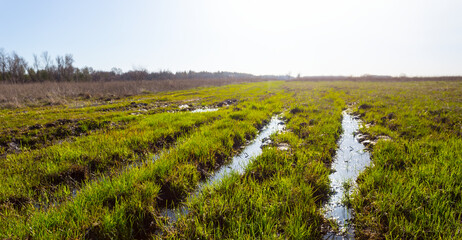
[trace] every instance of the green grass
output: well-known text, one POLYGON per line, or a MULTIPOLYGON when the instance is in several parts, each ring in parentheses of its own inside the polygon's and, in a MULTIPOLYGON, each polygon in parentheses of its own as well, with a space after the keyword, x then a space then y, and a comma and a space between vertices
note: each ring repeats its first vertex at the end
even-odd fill
POLYGON ((460 100, 461 86, 460 82, 427 82, 423 83, 404 83, 387 84, 387 90, 381 88, 384 84, 372 84, 366 96, 364 92, 356 92, 357 103, 355 109, 369 126, 361 129, 373 140, 382 135, 390 136, 392 141, 378 141, 372 152, 373 167, 366 170, 358 179, 358 188, 353 197, 352 205, 356 213, 356 230, 358 238, 415 239, 456 239, 461 237, 461 183, 462 172, 460 166, 462 159, 461 127, 462 123, 462 104, 460 100))
POLYGON ((356 182, 357 187, 347 200, 355 211, 354 224, 357 238, 400 239, 461 238, 462 129, 462 82, 315 82, 294 81, 249 83, 127 97, 108 102, 96 99, 69 99, 66 104, 58 106, 35 106, 12 109, 0 109, 0 220, 0 238, 25 239, 139 239, 158 238, 181 239, 321 239, 329 222, 322 214, 322 206, 330 191, 328 174, 341 132, 341 112, 349 106, 364 122, 361 130, 372 142, 372 165, 362 173, 356 182), (274 115, 282 112, 287 131, 272 136, 273 144, 263 149, 263 154, 252 160, 242 175, 233 173, 214 185, 208 186, 197 196, 189 198, 201 182, 238 153, 274 115), (161 214, 163 208, 186 205, 190 211, 171 226, 161 214), (197 113, 184 112, 179 106, 187 104, 189 109, 217 106, 230 98, 232 103, 215 112, 197 113), (279 143, 289 147, 287 151, 278 149, 279 143), (381 140, 386 136, 391 140, 381 140))
POLYGON ((461 217, 460 212, 462 208, 460 183, 462 179, 461 165, 462 161, 462 139, 450 138, 443 142, 426 139, 418 141, 381 142, 374 149, 374 167, 365 172, 359 182, 359 188, 354 198, 353 204, 358 215, 358 222, 363 230, 374 225, 374 230, 388 238, 460 238, 458 231, 461 226, 461 217))
POLYGON ((243 175, 233 174, 214 185, 206 187, 200 195, 186 203, 190 212, 181 218, 176 225, 176 229, 164 235, 165 238, 184 239, 239 239, 243 238, 262 239, 293 239, 322 238, 321 224, 325 223, 319 209, 329 190, 328 169, 325 165, 330 163, 332 159, 331 153, 335 148, 339 133, 341 113, 343 102, 334 94, 321 94, 312 100, 302 92, 297 94, 303 94, 297 102, 292 102, 292 106, 285 115, 289 131, 273 137, 276 144, 284 142, 289 144, 291 148, 290 152, 281 151, 274 147, 264 149, 263 154, 255 159, 247 168, 243 175), (318 111, 321 107, 325 111, 318 111), (316 142, 321 144, 312 144, 316 142))
POLYGON ((80 182, 91 179, 94 174, 109 172, 112 168, 142 160, 148 152, 155 152, 172 143, 180 136, 201 125, 218 119, 221 113, 217 112, 212 112, 203 114, 183 113, 166 113, 149 116, 121 130, 103 131, 89 136, 81 137, 73 141, 68 141, 45 148, 14 155, 8 155, 2 163, 0 190, 0 201, 4 201, 10 198, 32 198, 38 189, 54 187, 73 180, 80 182))
MULTIPOLYGON (((137 167, 133 167, 111 177, 104 177, 96 181, 85 183, 75 197, 70 197, 65 194, 62 202, 40 210, 27 205, 19 211, 12 210, 3 212, 10 223, 4 227, 5 236, 31 236, 35 238, 56 238, 83 237, 87 231, 100 237, 110 237, 123 238, 129 236, 133 237, 151 232, 137 233, 133 230, 145 222, 145 217, 155 220, 158 209, 185 198, 198 182, 199 178, 206 176, 217 167, 227 161, 246 141, 251 139, 268 118, 279 109, 282 103, 280 97, 262 97, 260 102, 244 101, 233 107, 215 112, 205 113, 168 113, 152 115, 123 130, 81 138, 82 142, 57 145, 49 148, 58 148, 50 162, 59 170, 66 167, 65 162, 74 163, 81 159, 93 159, 88 156, 95 156, 100 161, 119 159, 126 161, 133 159, 133 154, 149 145, 149 141, 165 140, 169 135, 176 144, 172 149, 163 152, 155 162, 150 161, 149 153, 144 163, 137 167), (175 135, 187 132, 193 126, 198 127, 197 122, 203 122, 208 119, 217 121, 198 128, 189 136, 185 135, 176 139, 175 135), (26 213, 28 220, 24 223, 24 217, 14 216, 18 213, 26 213), (105 151, 117 154, 118 158, 104 155, 105 151), (93 145, 102 146, 95 151, 91 151, 93 145), (87 151, 95 155, 85 155, 87 151), (142 219, 136 218, 141 213, 142 219)), ((36 190, 30 186, 31 194, 36 194, 36 190)), ((32 159, 37 159, 28 152, 26 155, 32 159)), ((88 162, 82 162, 81 166, 88 166, 88 162)), ((64 185, 62 192, 69 191, 64 185)), ((20 177, 29 176, 33 174, 24 174, 20 177)), ((15 178, 13 174, 9 174, 10 178, 15 178)), ((9 155, 6 160, 12 160, 9 155)), ((41 158, 44 154, 38 154, 41 158)), ((20 193, 12 190, 16 194, 20 193)))

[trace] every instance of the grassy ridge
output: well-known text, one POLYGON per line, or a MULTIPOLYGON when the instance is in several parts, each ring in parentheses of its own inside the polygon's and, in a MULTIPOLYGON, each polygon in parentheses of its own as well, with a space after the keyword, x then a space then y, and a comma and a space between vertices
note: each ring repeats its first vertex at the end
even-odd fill
POLYGON ((42 205, 46 208, 68 199, 73 200, 72 187, 79 186, 79 182, 84 185, 80 187, 85 190, 85 182, 95 178, 95 176, 102 176, 103 185, 109 177, 104 177, 110 169, 114 170, 112 174, 117 174, 121 166, 147 159, 152 159, 152 153, 170 145, 178 138, 185 135, 194 128, 208 122, 212 122, 218 118, 221 113, 216 112, 198 114, 190 113, 184 113, 176 114, 168 113, 150 116, 124 130, 121 130, 80 138, 75 142, 63 144, 25 154, 9 156, 6 160, 5 165, 2 184, 2 212, 5 219, 9 219, 8 224, 2 225, 5 231, 16 231, 18 226, 17 221, 23 222, 25 217, 43 208, 37 209, 37 205, 42 205), (42 162, 47 164, 37 164, 38 159, 42 162))
POLYGON ((287 127, 290 131, 274 136, 275 146, 263 149, 263 154, 255 159, 247 168, 245 174, 241 176, 234 174, 225 178, 219 183, 208 187, 197 197, 186 203, 190 212, 178 221, 175 230, 164 236, 165 238, 182 239, 234 239, 249 238, 272 239, 295 239, 318 238, 322 236, 321 226, 324 221, 320 209, 322 199, 326 198, 329 191, 328 170, 340 131, 341 111, 344 103, 336 94, 326 93, 308 97, 306 93, 296 93, 297 102, 292 102, 289 113, 286 113, 287 127), (277 149, 276 145, 281 143, 288 143, 292 149, 288 152, 277 149))
POLYGON ((191 110, 197 108, 223 106, 227 102, 234 102, 242 100, 249 100, 269 94, 274 94, 269 91, 279 87, 282 82, 271 82, 263 84, 248 84, 232 85, 216 88, 203 88, 186 91, 177 91, 143 95, 124 98, 106 99, 91 98, 77 99, 70 99, 66 105, 50 106, 37 105, 37 106, 14 109, 0 109, 0 159, 6 155, 52 145, 68 139, 90 134, 95 129, 107 129, 122 128, 135 118, 129 116, 149 115, 166 112, 191 110))
POLYGON ((242 100, 249 100, 269 94, 275 94, 270 92, 279 86, 282 82, 270 82, 262 84, 249 84, 231 85, 215 88, 200 88, 192 90, 167 92, 127 97, 99 98, 86 97, 69 100, 66 104, 57 106, 39 105, 12 109, 0 108, 0 158, 4 158, 8 154, 13 154, 52 145, 70 139, 90 134, 95 130, 121 128, 128 124, 128 116, 150 115, 164 112, 185 111, 197 108, 223 106, 230 103, 242 100))
MULTIPOLYGON (((164 206, 181 200, 197 184, 200 177, 205 175, 227 160, 238 148, 255 135, 257 130, 283 103, 280 98, 260 96, 260 102, 243 102, 228 110, 198 115, 222 114, 223 118, 210 125, 201 127, 191 135, 178 140, 177 146, 169 151, 165 152, 154 162, 147 161, 142 165, 131 168, 124 172, 111 178, 103 178, 96 182, 91 182, 82 187, 81 191, 75 197, 62 204, 44 211, 31 210, 29 218, 25 224, 20 218, 15 221, 10 221, 11 225, 5 228, 5 236, 31 236, 35 238, 68 238, 72 236, 80 238, 87 234, 102 237, 130 238, 148 234, 156 229, 157 211, 164 206), (143 224, 151 226, 145 228, 143 224), (141 233, 136 229, 142 229, 141 233)), ((178 116, 178 118, 185 118, 184 114, 178 116)), ((134 146, 143 145, 137 142, 134 146)), ((146 136, 142 134, 134 134, 138 136, 146 136)))
POLYGON ((357 235, 361 238, 385 238, 389 239, 402 238, 437 239, 461 238, 461 205, 462 155, 462 105, 460 101, 461 83, 427 83, 389 84, 386 90, 369 90, 368 94, 358 93, 357 112, 368 125, 360 129, 375 141, 382 135, 391 136, 391 141, 380 140, 373 148, 373 166, 365 171, 358 180, 358 189, 353 197, 353 206, 356 212, 357 235))
POLYGON ((104 118, 109 121, 112 117, 123 116, 138 112, 142 109, 147 110, 146 113, 154 113, 178 110, 178 106, 189 103, 192 107, 211 106, 228 99, 249 100, 269 93, 280 86, 283 82, 267 82, 265 83, 248 83, 211 88, 199 88, 190 90, 163 92, 152 94, 148 94, 125 97, 113 97, 101 99, 97 98, 76 98, 70 99, 66 104, 54 106, 44 105, 38 105, 27 107, 11 109, 5 108, 0 109, 0 122, 1 130, 12 129, 18 129, 39 124, 43 125, 54 122, 60 119, 91 119, 104 118))
POLYGON ((462 134, 461 82, 301 82, 254 83, 135 96, 106 102, 93 99, 74 99, 63 106, 42 106, 0 110, 1 139, 6 139, 0 147, 0 199, 0 238, 67 239, 143 239, 155 237, 169 238, 234 239, 238 238, 321 239, 326 222, 320 209, 329 192, 328 173, 341 130, 341 111, 349 105, 365 123, 361 131, 371 143, 373 165, 360 175, 351 202, 356 214, 356 232, 358 238, 459 238, 461 226, 462 134), (250 163, 243 175, 231 174, 220 183, 206 188, 201 194, 192 199, 187 198, 200 181, 224 164, 246 144, 273 115, 284 110, 288 131, 272 137, 273 145, 264 148, 263 154, 250 163), (164 206, 186 204, 191 211, 171 228, 160 213, 164 206), (200 113, 181 112, 187 103, 187 108, 222 106, 218 112, 200 113), (8 133, 14 133, 14 139, 24 143, 16 153, 9 145, 13 138, 8 138, 8 133), (64 131, 63 137, 52 137, 56 131, 64 131), (289 146, 289 150, 277 149, 280 144, 289 146), (35 138, 46 137, 34 144, 35 138), (46 127, 51 122, 57 126, 46 127))
POLYGON ((444 141, 433 141, 428 139, 410 142, 406 141, 384 142, 378 144, 374 151, 374 167, 363 174, 359 181, 359 188, 354 198, 353 205, 357 213, 357 223, 362 235, 366 238, 373 236, 379 236, 389 238, 460 238, 461 218, 460 213, 462 209, 461 199, 462 161, 462 140, 454 138, 450 138, 444 141))
POLYGON ((166 113, 149 116, 121 130, 106 131, 88 136, 78 138, 72 142, 68 142, 29 152, 8 156, 2 163, 0 187, 0 201, 6 201, 11 198, 31 198, 42 188, 49 189, 73 181, 82 182, 101 172, 104 173, 119 165, 125 165, 143 159, 148 152, 155 152, 174 142, 176 138, 203 124, 216 120, 221 114, 216 112, 202 114, 186 113, 166 113))

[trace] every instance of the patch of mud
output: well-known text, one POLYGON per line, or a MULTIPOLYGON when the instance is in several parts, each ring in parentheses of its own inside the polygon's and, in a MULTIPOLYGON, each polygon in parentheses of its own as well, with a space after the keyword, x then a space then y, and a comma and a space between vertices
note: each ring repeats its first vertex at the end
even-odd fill
MULTIPOLYGON (((194 113, 209 112, 218 111, 220 108, 229 106, 234 104, 238 102, 238 100, 236 99, 228 99, 221 102, 217 102, 213 104, 210 106, 199 108, 195 108, 193 104, 182 104, 178 106, 178 110, 181 111, 188 111, 194 113)), ((163 108, 169 107, 169 105, 164 105, 163 108)), ((168 112, 175 112, 175 110, 172 110, 168 112)))
POLYGON ((296 107, 290 110, 291 115, 292 114, 295 114, 300 113, 304 111, 303 109, 299 107, 296 107))
POLYGON ((151 103, 137 102, 132 102, 129 104, 122 106, 111 107, 100 109, 99 111, 107 112, 112 111, 133 111, 130 115, 154 114, 166 112, 189 111, 195 110, 193 103, 185 103, 188 102, 195 102, 201 99, 191 99, 193 100, 188 100, 180 102, 167 102, 159 101, 151 103))
POLYGON ((357 140, 361 143, 369 150, 370 150, 376 145, 379 140, 387 141, 391 141, 392 140, 391 137, 385 135, 381 135, 373 137, 368 134, 362 133, 358 133, 355 135, 357 140))
POLYGON ((47 175, 42 182, 46 185, 51 185, 55 186, 59 185, 63 183, 67 183, 67 185, 75 185, 80 183, 89 178, 89 176, 90 170, 86 167, 78 165, 74 165, 65 171, 59 173, 47 175))
MULTIPOLYGON (((132 232, 124 232, 118 233, 117 238, 124 239, 126 238, 131 239, 150 239, 150 236, 157 230, 156 219, 154 215, 149 211, 145 209, 140 209, 133 207, 126 209, 124 215, 127 216, 135 216, 130 218, 126 222, 131 225, 126 227, 131 228, 132 232)), ((88 227, 85 231, 84 239, 90 240, 105 239, 112 239, 115 237, 111 235, 107 235, 107 233, 100 222, 96 222, 92 224, 92 226, 88 227)))
POLYGON ((112 107, 99 109, 98 111, 106 112, 117 111, 122 111, 139 110, 143 110, 147 111, 153 108, 157 108, 159 106, 155 105, 152 105, 147 103, 139 102, 130 102, 132 103, 122 106, 112 107))
POLYGON ((17 129, 9 129, 0 133, 0 147, 4 149, 4 153, 0 157, 5 157, 6 154, 19 153, 23 151, 23 149, 36 149, 52 145, 58 142, 66 139, 70 137, 76 137, 86 135, 95 130, 106 128, 114 128, 119 125, 123 125, 123 123, 116 124, 109 121, 98 121, 86 119, 58 119, 58 120, 44 124, 36 124, 31 126, 27 126, 17 129))
POLYGON ((221 102, 218 102, 214 104, 217 107, 225 107, 236 103, 239 101, 236 99, 228 99, 221 102))
POLYGON ((199 107, 196 101, 199 101, 201 99, 193 99, 177 102, 158 102, 152 103, 132 102, 128 105, 105 108, 98 110, 99 111, 107 112, 110 111, 133 111, 129 114, 134 115, 154 114, 167 112, 172 113, 179 112, 183 112, 187 111, 195 113, 216 111, 220 108, 229 106, 234 104, 239 101, 236 99, 228 99, 220 102, 216 102, 208 106, 203 107, 199 107))
POLYGON ((166 206, 171 207, 175 205, 181 200, 183 196, 177 191, 175 191, 174 187, 171 185, 173 184, 168 181, 163 184, 162 184, 161 188, 157 197, 157 206, 164 207, 166 206))
POLYGON ((358 109, 364 109, 365 110, 370 109, 374 106, 367 104, 363 104, 359 106, 358 109))
MULTIPOLYGON (((261 147, 262 149, 266 147, 273 148, 275 148, 281 151, 288 151, 292 148, 291 147, 288 143, 281 142, 283 143, 277 143, 273 142, 269 137, 264 139, 263 138, 261 147)), ((280 130, 279 132, 281 132, 280 130)))
POLYGON ((0 209, 3 207, 7 207, 11 206, 16 209, 20 209, 31 201, 29 198, 23 197, 10 197, 5 200, 0 201, 0 209))

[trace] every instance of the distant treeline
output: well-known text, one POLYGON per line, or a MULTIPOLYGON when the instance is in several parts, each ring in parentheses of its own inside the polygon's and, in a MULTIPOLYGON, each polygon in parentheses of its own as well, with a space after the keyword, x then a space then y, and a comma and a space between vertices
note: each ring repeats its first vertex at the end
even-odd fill
POLYGON ((54 82, 90 82, 113 81, 151 80, 198 79, 230 79, 275 80, 318 81, 462 81, 462 76, 422 77, 408 77, 403 75, 398 77, 374 75, 364 75, 359 77, 347 76, 318 76, 300 77, 300 75, 294 78, 289 75, 272 75, 256 76, 251 74, 219 71, 220 72, 202 72, 186 71, 173 73, 173 72, 166 70, 155 72, 149 72, 145 69, 136 69, 124 72, 119 68, 113 68, 109 71, 94 70, 92 67, 87 67, 79 68, 74 66, 74 59, 72 54, 59 55, 53 58, 46 51, 39 55, 33 54, 33 63, 29 64, 25 59, 14 52, 9 53, 5 52, 3 48, 0 48, 0 83, 7 83, 14 84, 21 83, 54 82))
POLYGON ((400 81, 462 81, 462 76, 449 76, 419 77, 410 77, 403 75, 395 77, 393 76, 371 75, 363 75, 358 77, 352 76, 316 76, 298 77, 291 80, 294 81, 315 81, 313 82, 320 81, 381 81, 393 82, 400 81))
POLYGON ((145 69, 138 69, 124 72, 119 68, 112 68, 111 71, 105 71, 95 70, 90 67, 79 68, 74 66, 74 59, 72 54, 67 54, 63 56, 57 56, 53 59, 46 51, 39 55, 33 54, 33 63, 30 65, 25 59, 14 52, 6 53, 4 49, 0 49, 0 83, 21 83, 44 82, 81 82, 104 81, 139 80, 155 80, 178 79, 217 79, 244 78, 248 79, 255 78, 289 79, 291 76, 257 76, 250 74, 231 72, 201 72, 187 71, 173 73, 169 71, 149 72, 145 69))

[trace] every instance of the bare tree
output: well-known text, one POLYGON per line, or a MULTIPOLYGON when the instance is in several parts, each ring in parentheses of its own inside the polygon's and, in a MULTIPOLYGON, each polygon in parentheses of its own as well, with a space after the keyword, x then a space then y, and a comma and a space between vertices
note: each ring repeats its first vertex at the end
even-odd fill
POLYGON ((8 65, 8 56, 5 52, 3 48, 1 48, 0 51, 0 66, 1 74, 1 79, 2 81, 6 81, 7 79, 7 75, 6 77, 8 65))
POLYGON ((41 57, 44 65, 44 69, 47 71, 51 71, 49 70, 51 69, 53 64, 52 60, 47 51, 43 51, 45 52, 42 52, 41 57))
POLYGON ((74 60, 72 54, 66 54, 64 58, 64 69, 63 71, 65 80, 68 81, 72 81, 73 79, 74 68, 73 65, 74 60))
POLYGON ((53 61, 47 51, 43 51, 41 55, 41 60, 42 66, 44 70, 41 71, 40 78, 42 81, 45 80, 53 80, 53 70, 54 66, 53 65, 53 61))
POLYGON ((92 80, 92 76, 94 73, 95 72, 93 68, 85 66, 85 67, 81 69, 81 74, 80 79, 84 81, 90 81, 92 80))
POLYGON ((64 62, 65 64, 64 58, 62 56, 58 56, 55 58, 56 64, 56 68, 57 68, 55 73, 56 75, 56 80, 59 82, 63 80, 63 78, 65 75, 64 62))
POLYGON ((121 75, 123 72, 121 68, 113 67, 111 70, 111 72, 115 73, 113 74, 116 75, 121 75))
POLYGON ((21 57, 14 52, 13 51, 11 55, 8 59, 8 65, 9 71, 11 75, 11 81, 14 83, 22 82, 22 83, 26 82, 25 74, 26 72, 27 66, 27 62, 21 57))
POLYGON ((41 63, 39 57, 35 54, 33 54, 33 57, 34 61, 33 66, 36 72, 38 72, 41 66, 41 63))

